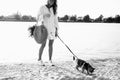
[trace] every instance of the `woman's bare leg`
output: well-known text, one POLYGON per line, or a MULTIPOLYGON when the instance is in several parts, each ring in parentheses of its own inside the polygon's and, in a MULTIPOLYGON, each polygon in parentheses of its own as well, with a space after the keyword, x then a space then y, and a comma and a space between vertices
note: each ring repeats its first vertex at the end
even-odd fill
POLYGON ((42 54, 46 44, 46 41, 44 41, 41 46, 39 50, 39 57, 38 61, 40 61, 42 56, 42 54))
POLYGON ((52 60, 53 48, 53 44, 54 40, 49 40, 49 60, 51 61, 52 60))

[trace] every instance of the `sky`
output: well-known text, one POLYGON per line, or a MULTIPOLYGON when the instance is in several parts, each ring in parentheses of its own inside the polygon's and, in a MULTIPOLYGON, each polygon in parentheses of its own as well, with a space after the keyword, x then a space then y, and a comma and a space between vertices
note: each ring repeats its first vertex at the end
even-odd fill
MULTIPOLYGON (((114 17, 115 15, 120 14, 120 4, 119 6, 120 0, 58 0, 58 16, 62 17, 63 16, 67 14, 68 15, 77 15, 78 17, 82 17, 88 14, 89 14, 91 18, 95 18, 99 17, 100 13, 101 14, 105 17, 109 17, 110 16, 114 17)), ((14 14, 18 12, 23 15, 31 15, 35 17, 36 17, 39 9, 41 5, 42 5, 46 4, 47 0, 0 0, 0 15, 7 15, 5 16, 9 15, 14 14)))

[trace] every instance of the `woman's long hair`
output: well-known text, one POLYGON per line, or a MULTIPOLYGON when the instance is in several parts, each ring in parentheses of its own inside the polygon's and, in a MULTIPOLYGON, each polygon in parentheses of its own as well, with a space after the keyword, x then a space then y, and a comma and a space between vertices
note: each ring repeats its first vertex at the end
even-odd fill
POLYGON ((53 12, 55 16, 57 13, 57 0, 54 0, 54 2, 52 6, 51 7, 53 8, 53 12))
POLYGON ((54 4, 52 5, 54 14, 55 16, 57 13, 57 0, 54 0, 54 4))

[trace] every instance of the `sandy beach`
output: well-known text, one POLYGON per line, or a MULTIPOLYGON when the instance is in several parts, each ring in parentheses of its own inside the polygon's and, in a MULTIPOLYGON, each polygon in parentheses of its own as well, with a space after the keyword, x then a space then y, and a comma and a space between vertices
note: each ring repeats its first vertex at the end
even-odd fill
POLYGON ((96 75, 92 76, 89 76, 77 71, 75 68, 75 66, 72 61, 59 62, 58 64, 58 62, 54 62, 55 66, 50 66, 46 63, 45 62, 46 66, 41 66, 37 63, 14 63, 6 64, 1 63, 0 66, 0 80, 120 80, 120 58, 108 58, 106 59, 95 59, 87 60, 87 62, 89 62, 92 66, 96 68, 95 72, 93 73, 96 75))

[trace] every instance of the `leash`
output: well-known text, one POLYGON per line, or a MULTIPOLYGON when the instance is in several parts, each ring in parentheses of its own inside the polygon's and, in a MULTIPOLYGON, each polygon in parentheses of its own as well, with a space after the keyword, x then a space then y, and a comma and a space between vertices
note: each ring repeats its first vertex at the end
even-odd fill
POLYGON ((78 59, 78 58, 72 51, 63 41, 59 36, 58 34, 58 37, 60 40, 68 49, 72 54, 72 55, 78 59))

